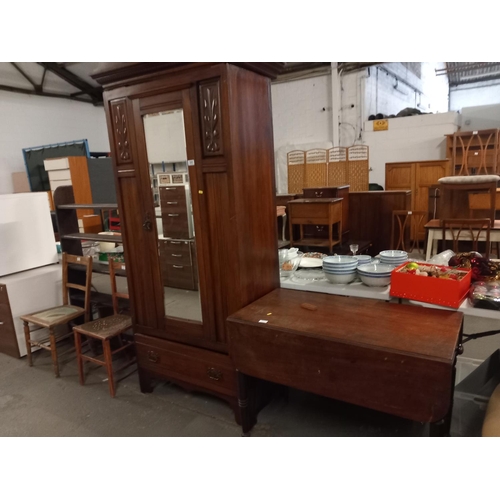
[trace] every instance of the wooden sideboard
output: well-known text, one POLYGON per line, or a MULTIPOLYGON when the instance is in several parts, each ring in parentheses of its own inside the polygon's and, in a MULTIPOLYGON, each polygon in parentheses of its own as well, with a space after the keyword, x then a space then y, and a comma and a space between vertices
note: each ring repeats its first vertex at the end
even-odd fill
POLYGON ((349 214, 350 234, 351 241, 372 241, 372 246, 369 253, 373 256, 384 250, 390 249, 391 242, 392 214, 393 210, 410 210, 411 204, 411 191, 407 190, 396 191, 395 189, 390 191, 370 191, 350 193, 350 210, 349 214))

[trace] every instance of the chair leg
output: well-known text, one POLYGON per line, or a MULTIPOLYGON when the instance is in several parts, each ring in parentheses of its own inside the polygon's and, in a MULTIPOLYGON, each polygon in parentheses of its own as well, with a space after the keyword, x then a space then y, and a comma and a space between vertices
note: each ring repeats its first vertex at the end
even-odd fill
POLYGON ((23 322, 24 326, 24 331, 26 344, 27 352, 27 357, 29 366, 31 367, 33 366, 32 357, 32 352, 30 338, 30 332, 29 323, 27 322, 23 322))
POLYGON ((84 365, 82 355, 82 348, 81 337, 80 333, 75 330, 74 329, 75 344, 79 374, 79 379, 80 385, 85 385, 84 369, 84 365))
POLYGON ((115 397, 115 389, 113 375, 112 357, 111 353, 111 349, 109 339, 103 341, 104 356, 108 377, 108 381, 109 389, 111 397, 115 397))
POLYGON ((56 347, 56 343, 55 334, 53 328, 49 328, 49 333, 51 352, 52 359, 55 375, 57 378, 60 377, 59 369, 57 352, 56 347))

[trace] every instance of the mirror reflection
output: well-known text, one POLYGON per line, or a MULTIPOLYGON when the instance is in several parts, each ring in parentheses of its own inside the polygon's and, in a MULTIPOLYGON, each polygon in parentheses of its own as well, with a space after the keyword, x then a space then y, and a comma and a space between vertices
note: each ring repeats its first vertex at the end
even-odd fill
POLYGON ((154 201, 158 238, 161 274, 164 287, 164 296, 165 312, 167 316, 197 321, 202 321, 201 305, 198 282, 196 247, 185 138, 183 110, 179 109, 145 115, 143 119, 152 191, 154 201))

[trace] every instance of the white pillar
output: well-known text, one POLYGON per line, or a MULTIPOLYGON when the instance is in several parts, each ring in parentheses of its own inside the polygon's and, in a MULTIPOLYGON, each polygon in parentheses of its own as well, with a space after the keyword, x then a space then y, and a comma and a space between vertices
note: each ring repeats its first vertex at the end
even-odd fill
POLYGON ((332 70, 331 74, 332 90, 332 141, 334 146, 337 147, 340 145, 340 131, 339 124, 341 121, 341 85, 340 78, 338 72, 338 62, 331 62, 332 70))

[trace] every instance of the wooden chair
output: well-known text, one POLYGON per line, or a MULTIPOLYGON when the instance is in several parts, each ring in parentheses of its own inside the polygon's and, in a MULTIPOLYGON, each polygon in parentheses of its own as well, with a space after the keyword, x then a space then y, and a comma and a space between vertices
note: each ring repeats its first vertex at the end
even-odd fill
POLYGON ((399 249, 409 252, 413 252, 417 248, 418 252, 423 253, 425 249, 420 250, 420 241, 418 237, 418 233, 422 228, 424 223, 426 222, 427 212, 421 211, 393 210, 392 215, 391 248, 396 250, 399 249), (396 234, 397 236, 397 243, 396 240, 396 234))
MULTIPOLYGON (((120 293, 117 291, 116 280, 116 269, 125 270, 125 264, 110 260, 109 264, 114 315, 98 319, 73 328, 77 357, 80 384, 85 385, 84 366, 84 361, 88 361, 101 366, 105 366, 107 371, 109 389, 111 397, 115 397, 115 386, 112 359, 113 355, 126 349, 133 346, 133 342, 122 338, 122 334, 131 328, 132 324, 132 318, 128 315, 120 314, 119 305, 119 298, 128 299, 130 294, 120 293), (82 352, 82 335, 92 339, 100 340, 102 343, 103 351, 102 360, 97 357, 92 357, 82 352), (111 339, 117 338, 120 347, 112 351, 111 348, 111 339)), ((135 359, 132 359, 117 371, 121 370, 136 362, 135 359)))
POLYGON ((489 259, 490 247, 490 239, 491 221, 488 217, 484 219, 444 219, 442 222, 442 235, 443 249, 446 248, 446 235, 447 231, 451 236, 453 244, 452 250, 457 254, 459 250, 458 247, 459 241, 468 241, 472 242, 472 251, 478 251, 478 241, 485 241, 485 251, 484 256, 489 259), (484 238, 480 238, 482 234, 485 234, 484 238))
MULTIPOLYGON (((31 347, 36 346, 51 351, 53 365, 56 378, 60 376, 56 343, 72 335, 72 331, 57 336, 55 332, 57 326, 69 323, 84 315, 84 320, 88 321, 90 317, 90 294, 92 271, 92 258, 89 256, 77 256, 63 253, 62 258, 63 280, 62 279, 63 295, 63 305, 21 316, 23 322, 29 367, 33 366, 32 354, 31 347), (69 282, 68 277, 69 275, 68 270, 69 264, 84 266, 86 272, 85 281, 85 285, 69 282), (69 303, 69 295, 71 289, 79 290, 84 292, 84 308, 69 303), (37 325, 37 329, 48 328, 49 337, 38 341, 31 340, 31 332, 36 330, 30 330, 30 324, 37 325)), ((65 352, 73 351, 72 349, 65 352)))

